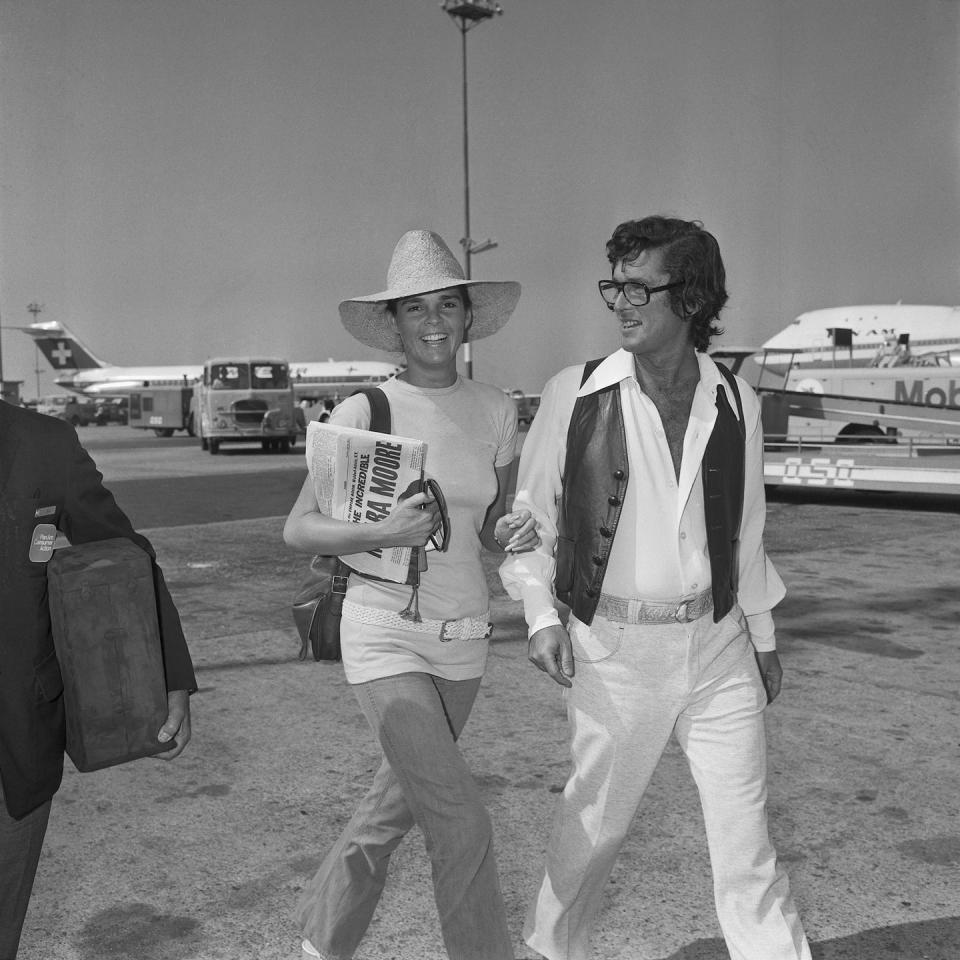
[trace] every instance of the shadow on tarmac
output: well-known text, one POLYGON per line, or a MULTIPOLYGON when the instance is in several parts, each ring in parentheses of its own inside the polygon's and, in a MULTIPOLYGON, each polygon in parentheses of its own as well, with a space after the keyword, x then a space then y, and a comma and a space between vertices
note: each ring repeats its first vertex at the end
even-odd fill
MULTIPOLYGON (((813 960, 871 960, 876 957, 899 956, 907 960, 957 960, 960 941, 960 917, 951 917, 940 919, 873 928, 844 937, 811 944, 813 960)), ((698 941, 682 948, 661 960, 727 960, 728 954, 721 938, 698 941)))
POLYGON ((191 936, 202 926, 198 920, 188 917, 180 917, 160 914, 149 904, 135 903, 110 908, 94 916, 81 930, 78 944, 80 960, 126 960, 135 956, 147 960, 187 960, 198 956, 203 944, 198 938, 191 936))
MULTIPOLYGON (((108 909, 94 916, 82 929, 78 943, 80 960, 127 960, 135 956, 144 960, 191 960, 202 954, 203 945, 199 933, 200 922, 192 918, 161 914, 148 904, 136 903, 108 909)), ((876 957, 896 956, 908 960, 956 960, 960 934, 960 916, 873 928, 847 936, 811 944, 813 960, 871 960, 876 957)), ((728 960, 729 955, 721 937, 698 940, 659 960, 728 960)))

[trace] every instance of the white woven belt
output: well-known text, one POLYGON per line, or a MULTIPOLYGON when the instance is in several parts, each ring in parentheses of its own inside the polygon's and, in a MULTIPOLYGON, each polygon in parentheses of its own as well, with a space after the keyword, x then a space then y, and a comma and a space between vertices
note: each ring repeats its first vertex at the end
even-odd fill
POLYGON ((419 622, 403 617, 397 612, 361 605, 345 599, 343 603, 343 615, 356 622, 376 624, 399 629, 433 634, 441 641, 482 639, 488 637, 492 631, 492 625, 486 617, 469 617, 451 620, 435 620, 425 619, 419 622))
POLYGON ((690 622, 698 619, 713 609, 712 589, 707 589, 699 594, 675 601, 656 601, 624 599, 605 594, 601 594, 595 613, 609 620, 629 624, 690 622))

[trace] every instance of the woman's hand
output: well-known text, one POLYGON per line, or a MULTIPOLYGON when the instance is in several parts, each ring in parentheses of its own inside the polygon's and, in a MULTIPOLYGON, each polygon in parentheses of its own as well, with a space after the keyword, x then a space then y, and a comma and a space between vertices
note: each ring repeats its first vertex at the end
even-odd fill
POLYGON ((423 547, 440 524, 440 512, 437 503, 425 493, 418 493, 400 501, 387 518, 376 523, 376 534, 381 537, 384 546, 400 546, 423 547))
POLYGON ((504 515, 497 520, 494 530, 495 539, 507 553, 516 553, 525 552, 535 549, 540 543, 540 537, 534 520, 529 510, 523 509, 504 515))

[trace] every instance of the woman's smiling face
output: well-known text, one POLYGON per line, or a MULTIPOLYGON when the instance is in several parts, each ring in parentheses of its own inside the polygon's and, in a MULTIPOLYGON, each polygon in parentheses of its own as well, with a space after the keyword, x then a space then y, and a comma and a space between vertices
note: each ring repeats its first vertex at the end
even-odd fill
POLYGON ((456 356, 472 318, 461 289, 455 287, 411 296, 397 301, 394 324, 403 344, 408 370, 437 373, 444 368, 451 370, 456 378, 456 356))

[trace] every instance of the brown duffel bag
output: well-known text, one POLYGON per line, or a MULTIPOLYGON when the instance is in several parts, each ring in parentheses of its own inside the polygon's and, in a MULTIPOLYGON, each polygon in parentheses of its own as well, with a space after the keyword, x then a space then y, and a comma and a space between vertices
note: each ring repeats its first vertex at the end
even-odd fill
POLYGON ((79 771, 91 771, 173 749, 174 742, 160 743, 156 737, 167 716, 167 697, 151 557, 138 546, 124 537, 85 543, 56 550, 47 567, 49 602, 55 648, 63 679, 66 726, 66 751, 79 771))

